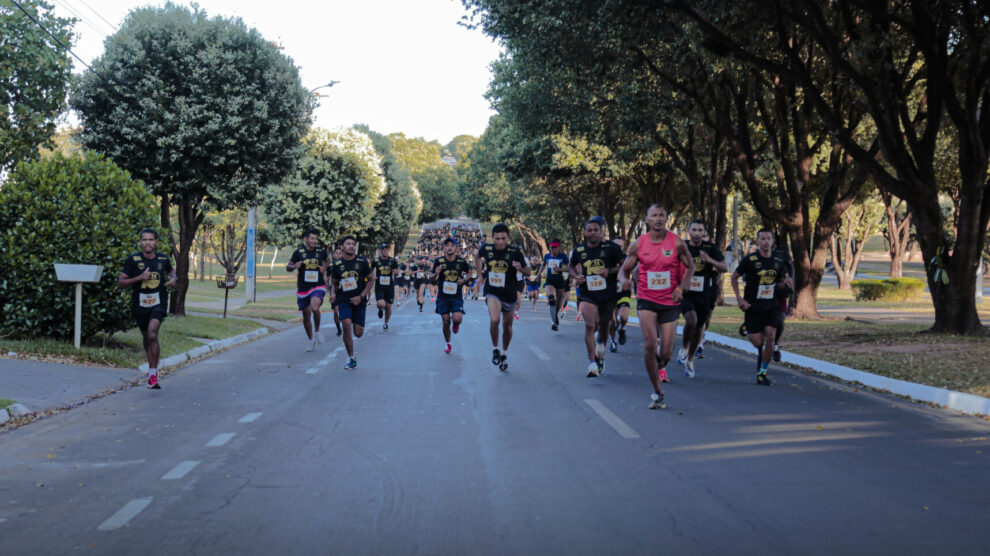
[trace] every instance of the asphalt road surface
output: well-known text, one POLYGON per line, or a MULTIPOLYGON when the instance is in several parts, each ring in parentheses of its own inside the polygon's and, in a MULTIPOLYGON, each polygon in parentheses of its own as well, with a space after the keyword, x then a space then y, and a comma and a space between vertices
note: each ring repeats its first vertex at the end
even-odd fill
POLYGON ((631 327, 628 344, 609 356, 603 378, 587 379, 581 331, 572 311, 559 333, 551 333, 544 302, 535 314, 524 305, 505 374, 491 365, 486 309, 471 301, 452 355, 443 355, 438 316, 409 302, 398 309, 386 334, 370 309, 368 334, 357 342, 358 369, 344 371, 345 354, 328 317, 324 317, 326 342, 310 354, 300 326, 165 375, 161 392, 136 387, 0 435, 0 554, 360 554, 987 554, 990 539, 990 423, 848 387, 772 364, 770 388, 754 385, 754 357, 709 347, 692 380, 672 364, 666 411, 648 411, 650 388, 643 368, 640 330, 631 327))

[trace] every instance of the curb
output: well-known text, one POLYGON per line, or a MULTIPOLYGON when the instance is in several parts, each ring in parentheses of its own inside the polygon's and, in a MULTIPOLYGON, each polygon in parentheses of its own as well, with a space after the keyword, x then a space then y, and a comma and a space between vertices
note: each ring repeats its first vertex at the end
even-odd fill
MULTIPOLYGON (((842 380, 859 383, 867 387, 906 397, 918 402, 930 403, 949 409, 972 415, 985 416, 990 415, 990 399, 975 395, 882 376, 786 351, 780 350, 781 362, 804 368, 842 380)), ((753 346, 747 341, 710 332, 706 332, 704 340, 745 352, 752 352, 753 346)), ((630 317, 628 322, 639 324, 638 318, 630 317)), ((678 325, 677 334, 681 336, 683 327, 678 325)))
MULTIPOLYGON (((225 339, 212 341, 204 345, 182 353, 164 359, 159 362, 159 369, 176 366, 181 364, 187 361, 192 360, 212 352, 228 348, 257 338, 268 334, 268 327, 262 327, 247 333, 225 339)), ((144 363, 136 369, 146 373, 149 368, 148 364, 144 363)))

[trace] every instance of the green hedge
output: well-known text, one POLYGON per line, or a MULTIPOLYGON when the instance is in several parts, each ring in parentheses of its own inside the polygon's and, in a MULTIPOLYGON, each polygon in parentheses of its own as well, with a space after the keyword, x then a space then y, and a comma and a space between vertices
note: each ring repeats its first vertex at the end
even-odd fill
MULTIPOLYGON (((60 154, 39 160, 19 164, 0 188, 0 329, 6 335, 72 338, 74 322, 74 284, 57 281, 53 263, 103 264, 104 270, 100 283, 83 285, 83 337, 100 332, 113 332, 130 327, 129 294, 115 285, 126 255, 138 250, 138 233, 141 228, 155 225, 158 218, 155 197, 138 181, 104 157, 91 151, 68 158, 60 154)), ((168 250, 163 241, 158 250, 168 250)))
POLYGON ((872 280, 858 280, 851 282, 856 301, 871 301, 875 300, 890 301, 912 301, 920 299, 924 291, 926 285, 924 281, 914 278, 900 278, 896 279, 872 280))

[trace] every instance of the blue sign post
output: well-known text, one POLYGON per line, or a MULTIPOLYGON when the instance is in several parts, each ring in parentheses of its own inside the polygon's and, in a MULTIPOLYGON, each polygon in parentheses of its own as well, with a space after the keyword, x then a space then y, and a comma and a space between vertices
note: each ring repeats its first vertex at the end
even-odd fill
POLYGON ((256 229, 252 227, 247 230, 246 262, 246 277, 251 278, 255 278, 255 241, 256 229))

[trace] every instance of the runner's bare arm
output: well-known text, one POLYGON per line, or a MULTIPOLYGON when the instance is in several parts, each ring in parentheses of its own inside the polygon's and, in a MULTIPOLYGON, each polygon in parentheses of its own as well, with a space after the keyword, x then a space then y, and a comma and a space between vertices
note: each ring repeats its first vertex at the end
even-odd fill
POLYGON ((629 248, 625 259, 619 271, 618 279, 622 285, 623 290, 632 289, 632 284, 630 274, 638 261, 637 255, 638 251, 638 243, 632 243, 629 248))

